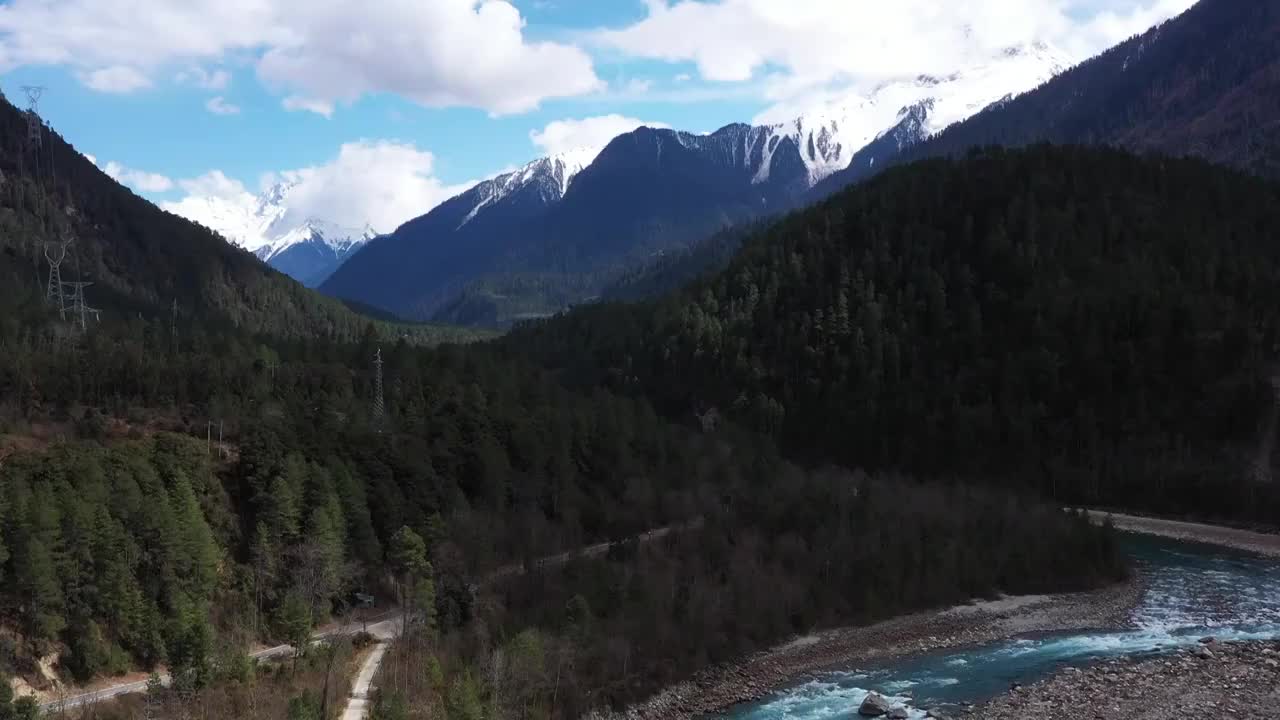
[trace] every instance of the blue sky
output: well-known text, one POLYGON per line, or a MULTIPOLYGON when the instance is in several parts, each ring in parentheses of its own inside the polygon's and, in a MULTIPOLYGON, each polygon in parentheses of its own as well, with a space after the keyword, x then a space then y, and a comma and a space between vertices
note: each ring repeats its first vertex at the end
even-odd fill
POLYGON ((327 167, 333 172, 306 175, 339 184, 327 196, 345 195, 341 182, 361 185, 363 196, 342 212, 369 215, 388 225, 420 205, 431 205, 472 181, 572 144, 596 146, 639 121, 704 132, 730 122, 798 113, 817 93, 854 92, 890 77, 951 69, 1008 44, 1046 39, 1080 59, 1187 7, 1192 0, 974 0, 962 4, 927 0, 686 0, 374 0, 364 4, 319 0, 6 0, 0 3, 0 85, 10 100, 25 105, 20 85, 45 85, 39 112, 67 139, 140 193, 161 203, 192 193, 228 191, 228 183, 195 182, 212 174, 255 193, 264 176, 327 167), (363 206, 395 193, 411 196, 393 211, 363 206), (387 174, 369 165, 391 159, 387 174))

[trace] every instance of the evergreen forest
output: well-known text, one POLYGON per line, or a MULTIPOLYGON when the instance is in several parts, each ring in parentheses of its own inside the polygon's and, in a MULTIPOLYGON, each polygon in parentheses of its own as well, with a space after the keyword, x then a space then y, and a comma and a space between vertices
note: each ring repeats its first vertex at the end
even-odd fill
POLYGON ((724 272, 670 296, 640 305, 605 303, 520 328, 501 342, 513 352, 533 356, 571 383, 648 397, 669 418, 717 415, 774 439, 792 459, 922 475, 971 477, 1073 503, 1263 524, 1280 516, 1280 491, 1273 479, 1274 387, 1280 329, 1274 310, 1280 300, 1280 186, 1194 160, 1139 158, 1114 150, 1037 146, 1023 150, 977 149, 963 158, 929 160, 888 172, 756 234, 724 272))

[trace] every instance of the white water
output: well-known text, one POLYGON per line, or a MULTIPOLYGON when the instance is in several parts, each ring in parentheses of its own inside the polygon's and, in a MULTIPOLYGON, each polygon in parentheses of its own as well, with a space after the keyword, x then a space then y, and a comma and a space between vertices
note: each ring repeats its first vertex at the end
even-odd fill
POLYGON ((903 659, 884 666, 860 672, 832 672, 758 702, 736 708, 725 717, 735 720, 845 720, 856 717, 859 704, 872 689, 909 708, 912 719, 926 716, 922 708, 952 708, 963 702, 979 703, 1007 690, 1012 682, 1030 683, 1067 665, 1080 665, 1103 658, 1158 653, 1193 645, 1209 634, 1222 641, 1280 638, 1280 562, 1205 546, 1129 537, 1125 542, 1147 579, 1146 592, 1131 616, 1132 629, 1116 632, 1076 632, 1024 637, 958 652, 950 651, 903 659))

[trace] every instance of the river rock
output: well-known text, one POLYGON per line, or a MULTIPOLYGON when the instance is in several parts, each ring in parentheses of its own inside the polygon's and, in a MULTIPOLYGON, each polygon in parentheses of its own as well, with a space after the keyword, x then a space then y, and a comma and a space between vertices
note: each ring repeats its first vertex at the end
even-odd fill
POLYGON ((875 692, 871 692, 863 701, 858 710, 858 715, 869 717, 878 717, 883 716, 889 713, 891 709, 889 701, 883 696, 875 692))
POLYGON ((1201 646, 1196 649, 1195 654, 1198 657, 1202 659, 1211 659, 1214 657, 1214 653, 1206 646, 1201 646))
POLYGON ((909 714, 906 708, 902 706, 896 706, 889 711, 886 717, 892 720, 906 720, 909 718, 909 714))

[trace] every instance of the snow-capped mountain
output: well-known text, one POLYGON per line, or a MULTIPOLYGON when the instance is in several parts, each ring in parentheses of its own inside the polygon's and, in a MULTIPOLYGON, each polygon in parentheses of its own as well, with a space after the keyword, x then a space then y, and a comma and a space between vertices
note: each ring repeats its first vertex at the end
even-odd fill
POLYGON ((520 293, 532 292, 559 298, 573 293, 592 294, 582 288, 665 251, 690 245, 729 225, 784 212, 806 202, 819 184, 857 163, 875 165, 989 106, 1045 83, 1070 63, 1063 54, 1041 43, 1012 48, 944 77, 920 76, 884 83, 865 93, 847 95, 791 115, 788 121, 728 125, 708 135, 643 127, 616 137, 599 153, 587 150, 543 158, 477 185, 382 238, 337 270, 322 288, 327 293, 356 300, 416 319, 431 319, 477 280, 501 278, 502 289, 489 292, 500 308, 472 314, 499 318, 525 315, 534 303, 520 293), (562 287, 555 286, 557 276, 566 278, 562 287))
POLYGON ((470 221, 486 208, 525 188, 532 188, 544 203, 549 204, 559 201, 567 191, 572 181, 580 171, 589 165, 599 153, 599 149, 582 148, 537 159, 528 163, 519 169, 479 183, 465 194, 474 197, 475 204, 462 220, 459 227, 470 221))
MULTIPOLYGON (((894 139, 893 151, 926 138, 977 113, 996 102, 1007 99, 1041 85, 1073 64, 1065 54, 1043 42, 1008 48, 984 62, 943 77, 925 75, 884 83, 865 95, 851 95, 812 109, 787 122, 765 125, 767 132, 763 140, 766 153, 755 180, 760 183, 769 177, 771 155, 780 138, 790 138, 800 150, 800 158, 806 168, 810 186, 849 166, 856 154, 887 135, 894 139)), ((858 159, 874 163, 874 155, 858 159)))
POLYGON ((297 183, 285 181, 274 185, 258 196, 245 193, 229 196, 193 196, 165 206, 169 210, 212 229, 230 242, 251 252, 265 262, 309 286, 317 286, 326 279, 358 248, 379 234, 368 224, 361 228, 344 227, 319 218, 301 217, 290 207, 289 196, 297 183))

